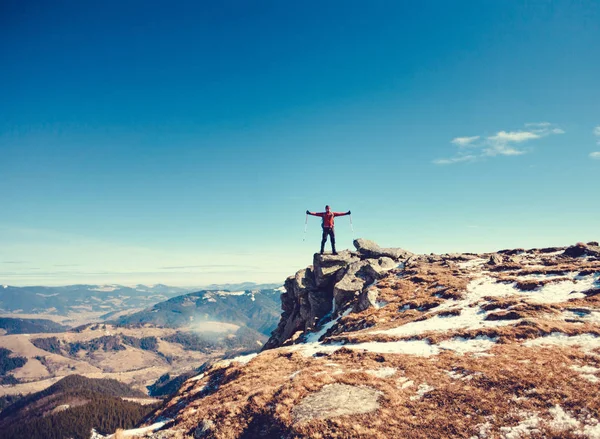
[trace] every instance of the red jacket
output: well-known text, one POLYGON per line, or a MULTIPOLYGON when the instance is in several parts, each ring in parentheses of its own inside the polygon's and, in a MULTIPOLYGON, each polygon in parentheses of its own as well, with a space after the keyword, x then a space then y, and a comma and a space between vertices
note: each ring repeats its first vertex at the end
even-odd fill
POLYGON ((321 217, 323 218, 322 223, 322 227, 325 228, 333 228, 334 226, 334 217, 348 215, 347 211, 342 213, 340 212, 334 212, 330 211, 328 212, 320 212, 312 213, 314 212, 309 212, 310 215, 321 217))

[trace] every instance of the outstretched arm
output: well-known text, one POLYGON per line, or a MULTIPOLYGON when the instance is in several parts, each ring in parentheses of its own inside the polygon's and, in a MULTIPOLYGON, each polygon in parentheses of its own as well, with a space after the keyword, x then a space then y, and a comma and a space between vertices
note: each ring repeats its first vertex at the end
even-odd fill
POLYGON ((311 212, 308 210, 306 210, 306 214, 309 215, 322 217, 325 214, 323 213, 315 212, 311 212))
POLYGON ((339 216, 343 216, 350 215, 351 213, 350 209, 349 211, 345 212, 334 212, 334 216, 336 217, 339 216))

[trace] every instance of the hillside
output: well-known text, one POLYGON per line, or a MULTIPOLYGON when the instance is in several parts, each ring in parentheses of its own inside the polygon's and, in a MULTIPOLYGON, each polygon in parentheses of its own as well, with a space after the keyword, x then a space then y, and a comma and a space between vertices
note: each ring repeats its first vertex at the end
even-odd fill
POLYGON ((373 438, 600 438, 600 398, 597 391, 600 378, 600 248, 596 242, 561 248, 503 250, 492 254, 415 255, 400 249, 382 249, 370 241, 356 240, 357 251, 314 257, 313 265, 288 278, 281 296, 283 313, 279 324, 262 353, 215 363, 184 383, 179 392, 146 422, 147 430, 158 430, 152 437, 219 438, 294 437, 373 438))
POLYGON ((116 380, 106 379, 91 379, 71 374, 47 389, 20 399, 0 412, 0 436, 13 438, 36 439, 89 438, 92 427, 102 432, 114 431, 118 428, 129 428, 142 420, 154 407, 139 404, 125 399, 145 397, 143 393, 134 390, 116 380))
POLYGON ((0 386, 0 396, 32 393, 45 389, 64 377, 73 374, 83 375, 90 378, 113 378, 143 391, 163 375, 168 374, 175 376, 194 369, 208 360, 259 350, 267 337, 248 328, 227 328, 220 332, 195 332, 187 328, 174 329, 154 327, 150 325, 131 327, 118 327, 108 324, 94 324, 82 327, 77 330, 54 334, 21 334, 0 336, 0 354, 3 348, 7 350, 7 359, 11 367, 1 379, 11 386, 0 386))
POLYGON ((280 289, 271 288, 260 290, 234 291, 222 290, 205 290, 175 297, 156 304, 148 309, 118 318, 113 323, 120 325, 150 324, 172 328, 187 327, 198 328, 202 331, 220 331, 227 323, 242 327, 247 327, 264 334, 268 336, 278 323, 280 311, 279 299, 280 289))
POLYGON ((57 333, 58 332, 64 332, 70 328, 47 319, 30 319, 16 318, 0 317, 0 329, 4 329, 7 334, 57 333))

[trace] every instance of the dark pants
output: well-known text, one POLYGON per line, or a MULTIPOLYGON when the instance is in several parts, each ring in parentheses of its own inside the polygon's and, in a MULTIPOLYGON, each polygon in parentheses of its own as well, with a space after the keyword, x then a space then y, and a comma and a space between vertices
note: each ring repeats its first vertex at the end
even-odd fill
POLYGON ((323 231, 321 245, 321 253, 325 252, 324 251, 324 247, 328 236, 330 237, 331 244, 333 253, 336 253, 335 242, 335 235, 333 226, 332 228, 323 227, 323 231))

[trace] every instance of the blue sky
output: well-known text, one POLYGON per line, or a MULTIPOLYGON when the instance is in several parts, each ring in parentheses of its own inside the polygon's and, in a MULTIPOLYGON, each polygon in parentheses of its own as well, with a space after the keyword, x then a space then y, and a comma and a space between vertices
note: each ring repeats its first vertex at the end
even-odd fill
POLYGON ((328 203, 337 211, 353 210, 354 235, 347 216, 336 221, 339 248, 351 248, 352 235, 419 252, 490 251, 502 248, 548 246, 600 239, 600 86, 600 4, 595 1, 479 1, 184 2, 44 2, 8 0, 0 8, 0 283, 19 285, 106 282, 192 285, 239 281, 280 281, 309 262, 320 241, 319 220, 311 217, 304 242, 304 210, 321 210, 328 203))

